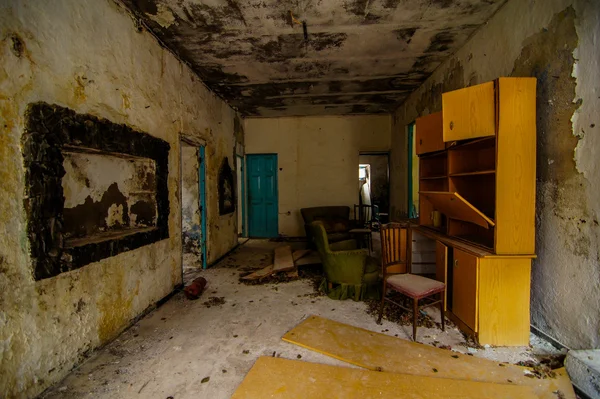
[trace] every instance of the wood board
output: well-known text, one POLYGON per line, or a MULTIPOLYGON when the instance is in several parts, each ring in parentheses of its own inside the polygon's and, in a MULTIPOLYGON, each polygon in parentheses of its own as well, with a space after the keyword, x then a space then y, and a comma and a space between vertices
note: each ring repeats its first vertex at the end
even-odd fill
POLYGON ((312 251, 309 249, 304 249, 302 250, 298 250, 294 251, 292 255, 293 257, 293 261, 296 262, 300 259, 309 254, 312 251))
POLYGON ((243 280, 251 280, 249 281, 261 279, 269 276, 274 273, 273 272, 273 265, 269 265, 269 266, 249 274, 243 277, 240 278, 243 280))
POLYGON ((288 245, 277 247, 274 252, 274 264, 273 271, 274 273, 281 272, 290 271, 295 268, 291 247, 288 245))
POLYGON ((556 392, 561 392, 563 399, 576 399, 569 377, 564 368, 556 370, 557 378, 540 379, 527 377, 528 368, 507 364, 502 364, 489 360, 466 355, 425 345, 352 326, 316 316, 311 316, 284 335, 283 340, 332 357, 367 369, 432 377, 498 383, 509 383, 531 387, 536 395, 542 399, 556 399, 560 397, 556 392))
POLYGON ((270 357, 260 357, 249 372, 231 399, 296 398, 341 398, 348 399, 379 398, 383 399, 392 398, 428 399, 435 398, 466 399, 512 399, 532 399, 537 398, 530 387, 513 385, 444 379, 402 374, 378 372, 270 357))

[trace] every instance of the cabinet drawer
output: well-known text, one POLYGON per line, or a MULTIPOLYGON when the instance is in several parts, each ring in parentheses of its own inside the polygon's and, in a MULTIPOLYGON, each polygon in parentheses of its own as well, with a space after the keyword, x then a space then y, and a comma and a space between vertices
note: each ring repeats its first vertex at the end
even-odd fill
POLYGON ((442 112, 438 112, 427 116, 421 117, 416 120, 416 154, 419 155, 431 152, 439 151, 445 149, 445 144, 443 138, 443 129, 442 112))
POLYGON ((460 319, 475 332, 478 332, 477 313, 478 272, 478 258, 465 252, 455 248, 454 251, 453 272, 452 313, 460 319))
POLYGON ((491 136, 495 135, 495 97, 494 82, 486 83, 442 94, 443 120, 443 138, 444 142, 491 136))

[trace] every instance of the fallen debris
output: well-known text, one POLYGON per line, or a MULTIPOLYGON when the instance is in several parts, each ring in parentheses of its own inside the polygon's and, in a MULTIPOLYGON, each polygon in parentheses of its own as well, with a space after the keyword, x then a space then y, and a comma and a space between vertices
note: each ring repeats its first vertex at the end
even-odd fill
POLYGON ((208 308, 210 308, 212 306, 219 306, 225 304, 225 300, 224 297, 209 297, 208 301, 206 301, 202 304, 204 305, 208 308))
POLYGON ((260 280, 273 274, 273 265, 270 265, 266 267, 255 272, 249 274, 240 278, 243 280, 250 281, 260 280))
POLYGON ((295 269, 294 259, 293 259, 291 247, 288 245, 276 248, 274 252, 274 260, 273 271, 274 273, 291 271, 295 269))
POLYGON ((311 250, 309 249, 305 249, 303 250, 297 250, 293 252, 292 256, 295 263, 300 259, 311 253, 311 250))
POLYGON ((190 284, 184 288, 184 292, 186 297, 191 300, 195 300, 199 298, 203 292, 207 284, 207 280, 203 277, 199 277, 195 279, 190 284))

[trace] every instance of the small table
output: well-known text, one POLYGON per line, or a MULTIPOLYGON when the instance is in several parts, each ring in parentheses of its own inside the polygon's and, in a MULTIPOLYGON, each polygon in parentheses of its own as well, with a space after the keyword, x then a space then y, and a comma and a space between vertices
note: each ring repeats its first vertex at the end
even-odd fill
POLYGON ((361 236, 361 240, 367 244, 367 247, 370 254, 372 251, 372 233, 371 229, 365 228, 355 228, 357 229, 353 229, 349 230, 349 234, 359 236, 361 236))

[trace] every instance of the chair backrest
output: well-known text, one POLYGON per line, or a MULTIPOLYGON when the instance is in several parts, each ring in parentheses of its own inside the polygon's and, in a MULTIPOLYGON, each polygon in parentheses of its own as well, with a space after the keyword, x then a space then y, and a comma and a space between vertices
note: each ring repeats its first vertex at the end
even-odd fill
POLYGON ((409 236, 407 223, 389 223, 381 226, 380 230, 381 244, 382 269, 384 276, 387 274, 394 274, 410 272, 408 265, 410 258, 408 251, 410 247, 408 243, 409 236))
POLYGON ((363 204, 359 205, 355 204, 354 207, 354 218, 358 225, 362 227, 367 226, 372 222, 375 217, 375 209, 379 209, 373 205, 367 205, 363 204))
POLYGON ((312 239, 317 249, 321 256, 323 256, 331 251, 330 250, 327 234, 324 226, 321 221, 313 221, 310 225, 312 239))

